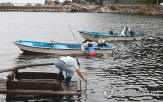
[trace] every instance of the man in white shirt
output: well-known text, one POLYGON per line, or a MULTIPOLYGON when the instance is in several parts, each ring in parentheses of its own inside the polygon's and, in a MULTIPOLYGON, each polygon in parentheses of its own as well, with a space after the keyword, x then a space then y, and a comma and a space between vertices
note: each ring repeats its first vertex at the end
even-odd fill
POLYGON ((127 36, 128 28, 129 27, 124 27, 124 29, 121 33, 121 36, 127 36))
POLYGON ((78 60, 74 58, 69 56, 65 57, 59 56, 59 58, 55 60, 54 64, 58 69, 59 67, 59 83, 61 83, 63 79, 63 72, 64 70, 67 74, 68 72, 68 74, 65 80, 65 87, 70 87, 74 86, 68 83, 70 82, 74 72, 70 67, 72 67, 76 69, 76 71, 81 78, 86 82, 87 82, 87 79, 83 77, 83 76, 79 70, 79 68, 80 64, 78 60))
POLYGON ((99 45, 95 42, 88 42, 88 40, 85 44, 81 45, 81 48, 84 53, 87 51, 88 51, 88 47, 94 46, 93 45, 97 46, 99 45))

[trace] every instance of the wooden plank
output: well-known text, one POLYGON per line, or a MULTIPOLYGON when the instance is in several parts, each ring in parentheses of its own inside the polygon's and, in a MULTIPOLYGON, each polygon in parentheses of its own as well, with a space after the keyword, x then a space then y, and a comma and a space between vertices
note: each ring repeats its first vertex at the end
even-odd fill
POLYGON ((14 90, 18 89, 29 90, 63 90, 62 86, 58 82, 52 81, 54 82, 44 81, 9 81, 5 82, 7 83, 7 90, 14 90))
MULTIPOLYGON (((6 102, 29 102, 29 100, 33 100, 40 99, 46 100, 44 99, 49 100, 50 98, 50 102, 56 102, 57 101, 58 102, 57 99, 61 99, 65 96, 63 95, 24 95, 20 94, 22 95, 18 94, 19 95, 13 94, 7 94, 6 97, 6 102)), ((62 100, 58 101, 60 102, 62 100)))
POLYGON ((54 65, 54 63, 41 63, 43 64, 38 64, 24 65, 15 67, 2 70, 0 70, 0 73, 5 72, 12 71, 25 68, 27 67, 40 66, 50 65, 54 65))
POLYGON ((36 95, 40 94, 51 95, 76 95, 74 94, 78 95, 82 93, 81 92, 73 91, 59 91, 45 90, 0 90, 0 93, 3 94, 24 94, 33 95, 38 94, 36 95))
POLYGON ((0 83, 8 81, 5 79, 0 79, 0 83))
POLYGON ((58 80, 58 73, 51 73, 37 72, 19 72, 16 77, 16 79, 54 79, 58 80))
MULTIPOLYGON (((45 95, 72 95, 77 94, 77 95, 81 94, 81 90, 80 92, 78 91, 77 90, 77 81, 71 81, 70 83, 74 85, 74 87, 64 88, 64 86, 60 86, 63 87, 64 90, 59 91, 49 90, 30 90, 32 89, 26 90, 19 89, 17 90, 8 90, 6 89, 6 85, 5 81, 7 80, 3 80, 2 79, 3 83, 0 83, 0 88, 1 86, 0 90, 0 94, 14 94, 29 95, 42 95, 40 94, 45 95)), ((47 81, 42 80, 41 82, 47 82, 45 83, 49 82, 49 80, 47 81)), ((23 82, 26 80, 19 80, 21 81, 17 81, 19 82, 23 82)), ((39 81, 33 80, 35 81, 34 82, 39 83, 39 81)), ((32 83, 33 81, 30 80, 32 83)), ((12 85, 14 84, 9 84, 12 85)))
POLYGON ((69 83, 75 85, 72 87, 64 87, 64 84, 63 86, 63 90, 66 91, 77 91, 77 85, 78 87, 77 82, 78 81, 72 81, 69 83))

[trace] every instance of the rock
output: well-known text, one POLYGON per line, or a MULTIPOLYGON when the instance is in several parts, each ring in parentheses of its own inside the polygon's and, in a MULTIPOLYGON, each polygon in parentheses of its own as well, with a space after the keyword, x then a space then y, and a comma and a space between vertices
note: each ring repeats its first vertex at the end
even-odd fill
POLYGON ((116 11, 116 6, 111 3, 110 2, 109 7, 112 11, 116 11))
POLYGON ((62 12, 70 12, 71 10, 71 5, 64 5, 62 8, 62 12))
POLYGON ((116 6, 111 3, 109 5, 102 7, 100 6, 96 7, 95 11, 93 12, 98 13, 106 13, 117 12, 116 6))
POLYGON ((95 7, 83 6, 81 6, 76 4, 72 4, 70 5, 64 5, 62 8, 62 12, 94 12, 92 11, 96 8, 95 7))
POLYGON ((151 4, 149 5, 143 6, 138 8, 137 13, 139 14, 152 15, 160 15, 161 14, 159 9, 158 9, 152 5, 151 4))

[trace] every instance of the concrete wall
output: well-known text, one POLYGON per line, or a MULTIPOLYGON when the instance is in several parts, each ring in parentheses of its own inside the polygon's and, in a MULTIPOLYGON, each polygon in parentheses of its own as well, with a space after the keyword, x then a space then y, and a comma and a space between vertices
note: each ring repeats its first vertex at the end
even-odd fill
POLYGON ((45 12, 43 11, 48 12, 61 12, 62 8, 63 7, 33 7, 35 6, 31 7, 19 6, 0 6, 0 11, 18 11, 31 12, 45 12))

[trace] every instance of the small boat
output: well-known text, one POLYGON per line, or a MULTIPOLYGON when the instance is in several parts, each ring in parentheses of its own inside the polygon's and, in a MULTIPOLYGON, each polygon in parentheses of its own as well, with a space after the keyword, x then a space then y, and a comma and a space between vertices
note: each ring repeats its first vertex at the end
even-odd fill
POLYGON ((106 32, 94 32, 82 31, 78 31, 84 39, 93 41, 97 41, 101 39, 104 39, 106 41, 111 41, 126 40, 134 40, 134 38, 137 40, 141 40, 142 37, 141 34, 134 34, 134 37, 132 36, 131 35, 128 31, 127 34, 127 36, 121 36, 120 33, 106 32))
MULTIPOLYGON (((24 53, 33 54, 57 54, 61 55, 60 54, 64 55, 75 54, 83 54, 81 47, 82 44, 85 44, 83 43, 79 43, 81 44, 75 43, 57 43, 49 42, 45 42, 29 41, 19 40, 14 42, 24 53)), ((102 54, 102 50, 106 52, 106 53, 110 53, 111 54, 114 49, 114 47, 110 46, 106 46, 100 47, 98 48, 97 46, 93 46, 97 54, 101 54, 100 53, 102 54)))

